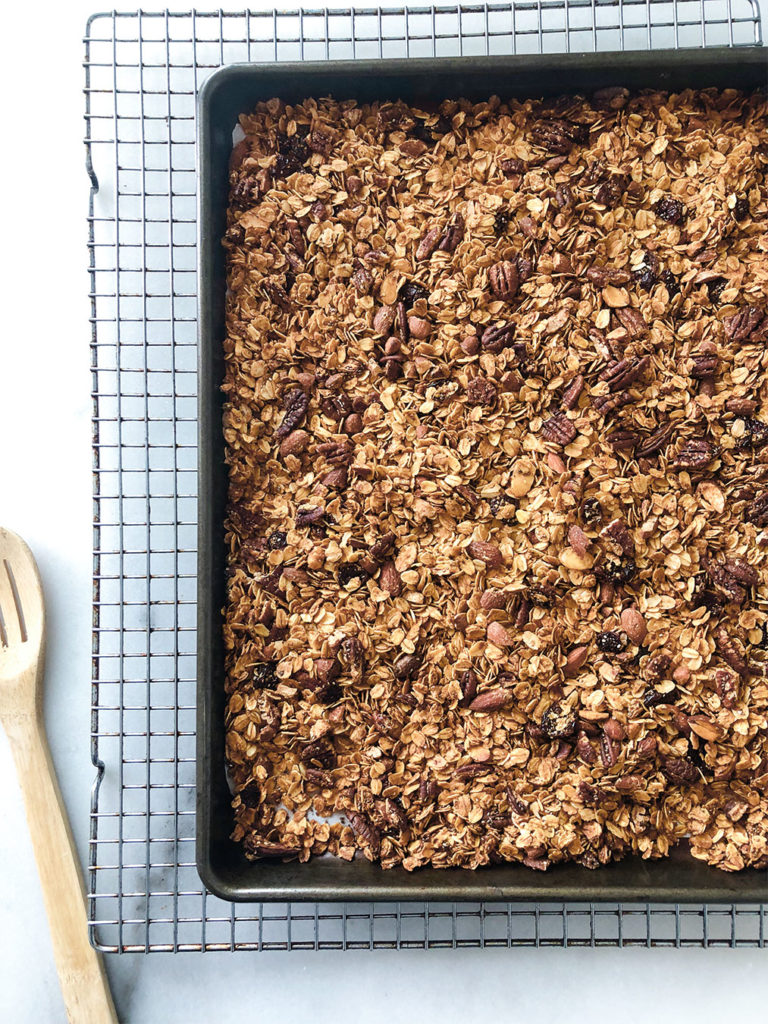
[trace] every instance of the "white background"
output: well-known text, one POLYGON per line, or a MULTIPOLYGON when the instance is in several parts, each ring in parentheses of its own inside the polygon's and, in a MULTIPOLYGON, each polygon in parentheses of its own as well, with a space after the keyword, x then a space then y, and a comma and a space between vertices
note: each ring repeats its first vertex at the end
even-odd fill
MULTIPOLYGON (((26 4, 15 1, 3 10, 1 75, 3 155, 0 165, 3 259, 0 300, 0 523, 25 535, 36 554, 46 588, 50 628, 46 715, 55 760, 81 854, 85 855, 91 770, 89 748, 91 479, 86 229, 87 182, 84 167, 82 41, 86 18, 96 7, 80 0, 26 4)), ((768 988, 765 954, 759 951, 701 950, 577 950, 573 949, 344 953, 195 954, 110 957, 107 964, 121 1020, 144 1024, 249 1020, 334 1023, 524 1021, 619 1019, 625 1024, 764 1019, 768 988)), ((20 799, 5 738, 0 740, 0 1021, 15 1024, 65 1021, 39 889, 20 799)), ((761 0, 764 22, 768 22, 768 0, 761 0)))

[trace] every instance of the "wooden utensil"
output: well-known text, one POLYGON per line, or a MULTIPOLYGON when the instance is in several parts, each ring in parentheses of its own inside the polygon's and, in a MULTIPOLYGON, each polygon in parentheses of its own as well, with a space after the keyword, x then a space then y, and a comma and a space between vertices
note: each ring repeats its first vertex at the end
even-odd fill
POLYGON ((78 859, 46 739, 42 709, 42 690, 45 643, 45 614, 41 582, 32 553, 20 537, 0 527, 0 717, 9 740, 25 802, 27 816, 49 921, 56 966, 69 1020, 73 1024, 103 1024, 117 1019, 101 957, 88 942, 84 887, 78 859))

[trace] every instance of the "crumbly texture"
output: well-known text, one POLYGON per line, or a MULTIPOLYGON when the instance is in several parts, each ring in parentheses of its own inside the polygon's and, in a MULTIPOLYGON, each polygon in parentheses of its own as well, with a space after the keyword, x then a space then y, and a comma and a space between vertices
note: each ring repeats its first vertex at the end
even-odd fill
POLYGON ((768 685, 766 681, 766 552, 768 548, 768 115, 765 96, 715 91, 631 95, 619 88, 553 101, 446 101, 436 110, 311 99, 292 107, 274 99, 240 119, 245 136, 233 151, 227 233, 228 284, 224 429, 230 482, 226 536, 229 564, 226 622, 227 751, 237 838, 249 856, 363 855, 386 866, 464 867, 515 860, 538 870, 569 859, 593 868, 630 854, 656 859, 685 842, 694 856, 726 870, 768 866, 768 685))

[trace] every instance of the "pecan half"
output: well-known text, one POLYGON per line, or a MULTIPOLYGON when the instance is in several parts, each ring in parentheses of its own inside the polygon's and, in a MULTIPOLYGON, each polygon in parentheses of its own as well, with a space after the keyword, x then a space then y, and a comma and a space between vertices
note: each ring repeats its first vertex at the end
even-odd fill
POLYGON ((693 439, 685 443, 674 459, 672 464, 674 468, 689 469, 700 469, 705 467, 719 455, 720 447, 704 439, 693 439))
POLYGON ((655 431, 649 435, 639 444, 635 450, 636 457, 641 458, 647 458, 662 451, 670 442, 675 428, 673 423, 668 423, 661 426, 655 431))
POLYGON ((305 392, 298 388, 293 388, 286 393, 283 400, 284 417, 282 422, 275 432, 274 437, 279 440, 286 437, 297 427, 302 423, 308 410, 309 400, 305 392))
POLYGON ((465 224, 463 216, 457 211, 451 219, 440 239, 437 246, 437 251, 453 252, 462 240, 464 234, 465 224))
POLYGON ((569 384, 563 393, 561 401, 562 408, 566 410, 573 410, 578 404, 579 399, 584 387, 584 377, 578 374, 569 384))
POLYGON ((623 390, 640 379, 644 374, 650 361, 648 356, 637 359, 625 358, 613 363, 600 373, 599 378, 607 383, 612 392, 623 390))
POLYGON ((722 659, 742 677, 749 675, 749 669, 741 645, 730 635, 724 626, 720 626, 716 631, 714 637, 717 651, 722 659))
POLYGON ((753 306, 746 306, 732 316, 725 318, 723 324, 727 340, 737 344, 749 344, 768 341, 768 317, 760 308, 753 306))
POLYGON ((745 516, 746 520, 758 526, 768 526, 768 492, 764 492, 756 496, 749 504, 746 509, 745 516))
POLYGON ((493 353, 498 353, 512 345, 515 334, 514 323, 498 323, 485 328, 481 336, 481 345, 484 350, 493 353))
POLYGON ((381 838, 380 830, 374 825, 366 815, 352 812, 348 816, 350 825, 357 838, 366 844, 370 846, 372 853, 377 856, 380 852, 381 838))
POLYGON ((626 405, 632 400, 630 393, 626 391, 600 396, 593 398, 593 406, 600 415, 606 416, 613 411, 626 405))
POLYGON ((534 142, 551 153, 567 155, 575 144, 585 142, 587 138, 587 131, 584 126, 561 119, 545 119, 536 123, 533 127, 531 133, 534 142))
POLYGON ((630 340, 638 338, 646 334, 648 330, 648 326, 641 313, 632 307, 628 307, 614 308, 612 311, 613 315, 619 322, 626 332, 630 340))
POLYGON ((512 299, 516 295, 519 285, 519 276, 516 264, 507 260, 503 260, 490 267, 488 274, 490 288, 494 298, 505 301, 512 299))
POLYGON ((574 425, 568 418, 564 412, 559 411, 543 422, 541 429, 542 436, 548 441, 559 444, 564 446, 570 443, 577 435, 577 431, 574 425))

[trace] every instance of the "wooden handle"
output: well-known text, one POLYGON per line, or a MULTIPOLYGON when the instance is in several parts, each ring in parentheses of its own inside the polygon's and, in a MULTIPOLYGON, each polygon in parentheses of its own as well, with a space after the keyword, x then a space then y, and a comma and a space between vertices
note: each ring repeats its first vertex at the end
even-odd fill
POLYGON ((101 957, 89 943, 85 907, 85 893, 79 862, 40 717, 34 714, 22 714, 5 723, 25 802, 28 821, 48 916, 55 960, 68 1018, 71 1024, 116 1024, 117 1019, 101 957))

